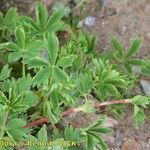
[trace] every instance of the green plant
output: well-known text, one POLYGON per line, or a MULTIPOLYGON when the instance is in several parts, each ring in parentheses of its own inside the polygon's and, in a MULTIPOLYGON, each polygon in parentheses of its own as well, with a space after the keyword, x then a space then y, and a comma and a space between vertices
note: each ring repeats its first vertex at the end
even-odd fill
POLYGON ((104 123, 108 116, 101 115, 100 119, 99 119, 86 128, 76 128, 72 126, 62 124, 62 118, 75 112, 94 113, 99 108, 103 106, 110 106, 110 110, 114 107, 119 108, 120 106, 114 104, 119 104, 125 106, 132 104, 134 108, 134 115, 137 127, 142 125, 146 117, 143 110, 150 105, 150 98, 145 96, 140 95, 132 97, 127 97, 123 92, 135 82, 130 78, 134 75, 131 70, 132 66, 137 64, 141 66, 143 70, 149 67, 149 60, 137 60, 130 57, 136 52, 140 45, 140 39, 134 40, 126 56, 123 47, 116 39, 112 39, 112 43, 115 49, 115 53, 114 58, 128 70, 121 69, 119 64, 114 62, 107 54, 99 54, 95 52, 96 36, 89 37, 85 32, 74 34, 64 45, 60 46, 56 31, 62 30, 63 24, 61 20, 64 14, 64 10, 62 8, 55 11, 48 19, 48 13, 45 6, 41 3, 38 3, 36 9, 36 21, 29 17, 18 15, 17 27, 11 31, 10 36, 13 32, 14 39, 0 44, 1 52, 7 51, 8 55, 0 72, 0 130, 0 141, 13 143, 13 145, 0 144, 0 148, 3 150, 9 150, 26 147, 32 150, 44 150, 48 149, 69 150, 82 149, 94 150, 95 147, 99 149, 106 150, 108 149, 107 145, 102 138, 102 134, 106 134, 113 131, 112 129, 104 127, 104 123), (19 74, 19 77, 12 73, 15 67, 17 67, 16 63, 21 64, 22 68, 19 74), (57 144, 68 140, 76 143, 64 145, 57 144), (90 98, 92 94, 99 102, 96 102, 90 98), (85 102, 79 106, 80 99, 85 99, 85 102), (48 143, 46 142, 51 141, 56 144, 48 143), (60 124, 63 128, 58 128, 60 124), (118 100, 109 100, 113 98, 118 100), (14 67, 10 67, 13 63, 14 67), (43 125, 41 129, 39 125, 43 125), (129 67, 126 67, 127 63, 129 67))

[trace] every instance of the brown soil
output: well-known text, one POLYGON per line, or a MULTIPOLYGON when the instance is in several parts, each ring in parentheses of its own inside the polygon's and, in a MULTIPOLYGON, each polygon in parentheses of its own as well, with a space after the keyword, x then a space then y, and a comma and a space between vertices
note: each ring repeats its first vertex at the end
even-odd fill
MULTIPOLYGON (((88 15, 95 16, 96 18, 96 23, 91 27, 86 27, 86 30, 91 34, 95 32, 98 37, 98 43, 97 47, 99 51, 110 48, 110 36, 116 36, 125 46, 127 49, 131 40, 136 37, 140 36, 144 37, 144 42, 142 47, 138 54, 138 57, 143 57, 150 58, 150 16, 150 1, 148 0, 95 0, 91 0, 91 3, 87 7, 88 15), (103 6, 101 1, 106 1, 103 6)), ((109 145, 111 150, 118 150, 122 149, 125 150, 124 145, 123 143, 129 139, 134 139, 140 147, 140 150, 150 150, 150 112, 146 113, 148 117, 143 127, 139 129, 135 128, 132 109, 127 109, 124 117, 120 121, 119 119, 119 124, 115 130, 114 137, 114 142, 109 145)), ((31 3, 36 0, 28 1, 20 1, 14 0, 17 2, 12 4, 12 0, 8 0, 6 7, 0 7, 4 12, 9 6, 13 5, 17 5, 20 9, 22 13, 30 14, 34 9, 34 4, 31 3)), ((73 117, 72 122, 67 122, 70 124, 74 124, 74 126, 78 127, 83 123, 85 127, 88 124, 94 120, 94 116, 90 116, 91 120, 87 115, 81 114, 81 116, 73 117), (80 120, 76 118, 82 119, 80 120)), ((130 145, 126 150, 131 150, 134 148, 130 145)), ((133 143, 133 141, 129 143, 133 143)))

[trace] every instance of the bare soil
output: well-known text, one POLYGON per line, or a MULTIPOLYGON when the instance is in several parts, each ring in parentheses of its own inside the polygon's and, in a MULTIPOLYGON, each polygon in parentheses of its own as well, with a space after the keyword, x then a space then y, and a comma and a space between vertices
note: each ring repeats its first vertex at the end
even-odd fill
MULTIPOLYGON (((95 0, 91 0, 90 4, 88 4, 87 9, 88 15, 96 17, 96 23, 91 27, 85 27, 87 31, 91 34, 96 33, 98 37, 98 41, 97 48, 98 51, 102 51, 105 49, 111 49, 110 42, 110 37, 115 36, 123 43, 126 49, 128 48, 130 43, 132 39, 138 36, 142 36, 144 38, 144 42, 142 47, 137 56, 139 58, 143 57, 150 58, 150 4, 150 0, 95 0)), ((123 118, 118 121, 118 125, 115 129, 115 132, 111 141, 110 139, 109 148, 112 150, 135 150, 133 149, 140 150, 150 150, 150 111, 147 110, 146 115, 147 113, 147 118, 145 123, 143 127, 139 129, 136 129, 135 126, 132 109, 127 109, 123 118)), ((4 6, 4 2, 0 2, 0 9, 5 11, 9 7, 13 5, 17 5, 19 9, 22 13, 29 14, 34 10, 34 4, 35 0, 28 1, 23 1, 19 2, 19 0, 13 0, 16 2, 12 4, 12 0, 8 0, 4 6)), ((79 114, 76 116, 72 116, 66 120, 65 119, 66 123, 74 125, 76 127, 85 126, 96 119, 97 115, 93 116, 90 115, 88 116, 84 114, 79 114)))

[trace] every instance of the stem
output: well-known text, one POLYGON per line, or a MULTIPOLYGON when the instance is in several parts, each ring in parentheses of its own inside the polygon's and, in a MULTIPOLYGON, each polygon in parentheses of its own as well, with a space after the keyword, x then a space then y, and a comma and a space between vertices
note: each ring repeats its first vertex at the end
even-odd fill
POLYGON ((25 77, 25 65, 26 64, 22 63, 22 76, 25 77))
POLYGON ((4 135, 7 121, 9 114, 9 112, 7 112, 6 111, 5 116, 3 120, 3 123, 1 128, 1 132, 0 139, 1 141, 4 135))
MULTIPOLYGON (((114 100, 106 102, 98 103, 96 103, 92 106, 96 109, 97 109, 103 106, 106 106, 116 104, 128 104, 133 102, 129 99, 125 99, 123 100, 114 100)), ((29 128, 33 126, 37 126, 42 124, 50 122, 49 121, 49 119, 47 118, 41 118, 41 119, 34 121, 30 123, 23 127, 25 128, 29 128)), ((62 117, 64 117, 74 113, 82 111, 78 108, 70 108, 72 109, 68 109, 68 110, 63 112, 61 116, 62 117)))

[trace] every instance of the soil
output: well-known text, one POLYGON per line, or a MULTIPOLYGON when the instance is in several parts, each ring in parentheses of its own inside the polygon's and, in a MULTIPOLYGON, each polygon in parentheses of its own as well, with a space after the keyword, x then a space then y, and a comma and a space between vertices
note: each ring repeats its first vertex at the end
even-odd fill
MULTIPOLYGON (((98 37, 98 41, 97 48, 98 51, 102 51, 105 49, 111 49, 110 42, 110 37, 115 36, 123 43, 126 49, 128 48, 130 43, 132 39, 138 36, 142 36, 144 38, 144 42, 137 56, 139 58, 143 57, 150 58, 150 16, 150 1, 148 0, 91 0, 90 4, 86 7, 89 16, 96 16, 96 21, 94 25, 90 27, 85 27, 87 31, 91 34, 96 33, 98 37)), ((113 136, 113 140, 110 141, 109 146, 110 150, 130 150, 134 149, 145 150, 150 150, 150 113, 147 109, 146 113, 148 117, 143 127, 136 130, 133 117, 133 113, 131 107, 125 111, 125 116, 119 120, 113 136)), ((67 119, 67 124, 72 124, 76 127, 83 126, 85 126, 97 118, 97 115, 88 116, 84 114, 79 114, 76 116, 71 116, 71 120, 67 119)), ((15 0, 16 4, 11 2, 13 1, 9 0, 7 2, 6 8, 0 7, 4 12, 9 6, 14 4, 18 6, 22 13, 29 14, 34 10, 34 3, 32 4, 33 1, 35 2, 35 0, 22 2, 23 1, 15 0)))

